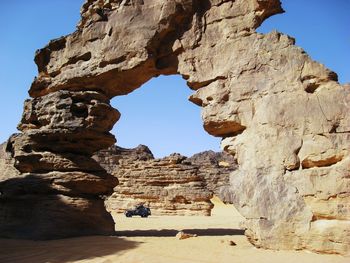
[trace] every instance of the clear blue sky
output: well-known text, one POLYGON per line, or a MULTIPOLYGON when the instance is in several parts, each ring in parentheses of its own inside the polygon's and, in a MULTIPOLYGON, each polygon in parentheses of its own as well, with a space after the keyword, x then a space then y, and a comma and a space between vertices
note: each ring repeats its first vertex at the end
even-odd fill
MULTIPOLYGON (((28 96, 27 91, 37 71, 36 67, 33 61, 35 50, 47 44, 49 40, 73 32, 79 19, 79 12, 82 0, 15 0, 11 1, 3 1, 0 19, 0 88, 1 92, 0 101, 0 142, 5 141, 12 133, 16 132, 16 126, 20 120, 23 108, 23 102, 28 96)), ((204 132, 200 116, 200 108, 187 101, 187 98, 192 92, 179 76, 168 76, 151 80, 140 89, 126 96, 114 98, 112 104, 123 114, 121 119, 115 126, 112 132, 116 135, 119 146, 132 147, 142 144, 147 144, 158 158, 173 152, 179 152, 188 156, 200 151, 210 149, 219 150, 219 139, 212 137, 204 132)), ((312 58, 321 62, 331 69, 337 72, 341 83, 350 82, 350 0, 281 0, 286 13, 272 17, 259 28, 259 32, 268 32, 274 29, 297 38, 297 45, 301 46, 310 54, 312 58)))

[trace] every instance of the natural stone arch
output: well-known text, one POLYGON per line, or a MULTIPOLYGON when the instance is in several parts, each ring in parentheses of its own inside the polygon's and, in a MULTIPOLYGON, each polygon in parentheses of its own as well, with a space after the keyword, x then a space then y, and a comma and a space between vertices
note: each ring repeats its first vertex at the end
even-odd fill
POLYGON ((77 31, 66 37, 54 40, 37 52, 35 59, 39 72, 28 93, 34 98, 26 101, 23 118, 19 127, 22 133, 11 138, 7 147, 16 161, 15 165, 19 172, 18 177, 1 183, 2 198, 1 205, 5 214, 13 215, 23 196, 34 196, 34 201, 25 204, 32 218, 40 219, 23 226, 20 236, 15 230, 16 224, 11 224, 2 217, 1 227, 5 236, 45 238, 97 233, 106 234, 113 232, 112 219, 104 212, 103 203, 99 196, 108 194, 116 182, 88 157, 94 152, 111 145, 116 141, 109 131, 120 114, 109 105, 109 98, 129 93, 151 78, 161 74, 181 74, 195 92, 190 101, 203 107, 204 128, 212 135, 223 137, 222 148, 237 156, 239 168, 231 177, 232 190, 231 197, 237 208, 246 219, 246 234, 252 243, 260 247, 276 249, 308 249, 327 252, 344 253, 349 249, 349 127, 349 87, 338 85, 336 74, 310 59, 301 48, 295 46, 292 38, 276 32, 265 35, 256 33, 255 29, 267 18, 282 11, 279 0, 176 0, 158 0, 96 1, 88 0, 82 7, 82 18, 77 31), (47 204, 57 206, 43 215, 39 208, 47 204), (33 234, 32 230, 39 229, 39 225, 46 228, 33 234), (66 227, 66 231, 59 233, 54 229, 66 227), (70 213, 63 213, 64 206, 70 208, 70 213), (76 224, 83 224, 77 230, 72 230, 76 224))

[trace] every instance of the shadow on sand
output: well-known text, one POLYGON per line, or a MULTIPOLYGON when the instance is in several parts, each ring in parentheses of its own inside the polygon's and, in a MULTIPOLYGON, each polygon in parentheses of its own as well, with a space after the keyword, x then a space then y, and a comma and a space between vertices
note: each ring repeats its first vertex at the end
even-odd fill
MULTIPOLYGON (((160 230, 134 230, 120 231, 116 231, 116 235, 118 236, 133 237, 175 237, 179 230, 171 229, 164 229, 160 230)), ((190 234, 196 234, 199 236, 215 236, 238 235, 244 235, 244 230, 235 229, 215 228, 210 228, 208 229, 182 229, 182 232, 183 231, 190 234)))
POLYGON ((58 240, 42 241, 14 240, 12 239, 0 239, 0 263, 12 263, 16 262, 27 263, 42 263, 46 262, 57 263, 71 262, 75 261, 92 259, 100 257, 105 257, 109 255, 122 255, 125 251, 139 247, 137 246, 143 242, 138 242, 126 240, 120 237, 93 236, 85 237, 63 239, 58 240))

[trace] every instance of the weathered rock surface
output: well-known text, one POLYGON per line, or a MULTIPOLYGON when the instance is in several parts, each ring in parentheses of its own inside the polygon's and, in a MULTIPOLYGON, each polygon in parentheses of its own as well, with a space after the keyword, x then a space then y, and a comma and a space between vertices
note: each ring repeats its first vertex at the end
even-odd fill
POLYGON ((138 161, 120 160, 118 167, 114 174, 119 179, 119 185, 115 188, 115 192, 107 201, 107 207, 109 211, 119 212, 123 212, 127 209, 134 208, 137 204, 142 203, 151 208, 152 215, 210 215, 213 206, 210 200, 213 195, 206 187, 204 178, 199 173, 197 167, 185 162, 186 157, 177 154, 173 154, 169 156, 161 159, 156 159, 145 161, 138 161))
POLYGON ((109 105, 109 99, 102 94, 92 91, 76 92, 58 91, 25 102, 25 110, 19 128, 23 133, 13 135, 6 144, 6 170, 1 170, 0 191, 0 232, 2 237, 43 239, 61 238, 80 235, 109 234, 114 234, 114 223, 110 214, 105 210, 104 201, 101 197, 110 195, 117 182, 116 178, 109 174, 95 161, 90 157, 94 152, 115 142, 114 137, 106 132, 119 117, 119 113, 109 105))
POLYGON ((13 178, 19 175, 20 174, 18 170, 14 167, 15 160, 11 157, 10 153, 6 151, 6 149, 7 143, 4 143, 0 144, 0 181, 3 181, 7 179, 13 178))
POLYGON ((140 145, 135 148, 129 149, 124 148, 114 145, 110 147, 99 151, 93 155, 93 159, 97 161, 103 168, 111 174, 117 172, 119 164, 121 160, 132 163, 140 161, 138 162, 146 161, 155 159, 151 151, 148 147, 144 145, 140 145))
POLYGON ((123 212, 127 209, 132 209, 136 205, 140 203, 144 203, 152 209, 152 214, 157 215, 167 214, 174 215, 210 215, 212 206, 210 199, 214 193, 221 198, 221 188, 229 186, 229 173, 237 168, 233 157, 225 153, 216 153, 212 151, 208 151, 197 154, 189 158, 176 154, 160 159, 155 159, 148 146, 140 145, 133 149, 127 149, 116 146, 112 146, 107 149, 97 152, 93 157, 105 169, 119 179, 119 185, 115 187, 113 195, 106 202, 108 210, 115 212, 123 212))
POLYGON ((186 233, 182 231, 179 231, 176 235, 175 237, 180 240, 189 239, 187 238, 196 237, 198 236, 195 234, 186 233))
MULTIPOLYGON (((86 157, 82 158, 78 156, 67 154, 60 155, 47 152, 37 152, 29 157, 33 159, 32 163, 25 158, 27 166, 20 167, 25 173, 15 169, 17 160, 10 151, 13 145, 11 141, 1 145, 0 154, 0 232, 2 237, 32 239, 51 239, 85 235, 114 234, 114 224, 109 213, 105 210, 104 201, 98 196, 111 194, 111 186, 116 185, 117 179, 107 173, 95 162, 86 157), (80 161, 86 165, 86 171, 79 166, 80 161)), ((16 144, 22 141, 15 140, 16 144)), ((27 145, 23 144, 21 149, 27 145)))
POLYGON ((21 173, 28 173, 29 160, 36 157, 38 152, 61 158, 60 153, 66 152, 87 156, 114 143, 113 137, 108 133, 118 115, 109 105, 109 98, 129 93, 151 78, 163 74, 181 74, 196 93, 189 99, 203 108, 202 114, 205 130, 214 136, 223 137, 222 148, 237 157, 239 169, 231 175, 231 200, 246 219, 246 234, 253 244, 260 247, 276 249, 306 249, 329 253, 348 253, 350 245, 349 194, 350 88, 338 84, 336 74, 313 60, 300 48, 295 46, 292 38, 277 32, 262 35, 254 30, 269 16, 283 12, 279 0, 131 0, 127 1, 115 0, 88 0, 82 7, 82 18, 77 31, 68 36, 51 41, 48 46, 38 51, 35 58, 40 73, 28 92, 34 98, 27 102, 21 128, 22 134, 12 138, 12 152, 21 173), (67 101, 62 105, 53 103, 62 100, 67 101))
POLYGON ((207 189, 214 193, 214 195, 218 196, 223 202, 227 203, 231 203, 229 187, 230 187, 229 176, 230 173, 237 169, 237 165, 235 160, 231 155, 224 152, 205 151, 194 155, 185 161, 188 162, 198 167, 198 172, 200 176, 204 178, 207 189))

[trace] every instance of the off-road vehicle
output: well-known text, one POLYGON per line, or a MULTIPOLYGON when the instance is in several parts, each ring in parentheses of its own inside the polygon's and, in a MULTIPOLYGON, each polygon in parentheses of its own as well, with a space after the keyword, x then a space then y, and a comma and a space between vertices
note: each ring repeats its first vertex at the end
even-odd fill
POLYGON ((151 212, 150 208, 146 207, 143 205, 139 205, 135 207, 135 209, 130 210, 126 210, 124 213, 126 217, 130 217, 138 215, 142 217, 147 218, 150 214, 151 216, 151 212))

